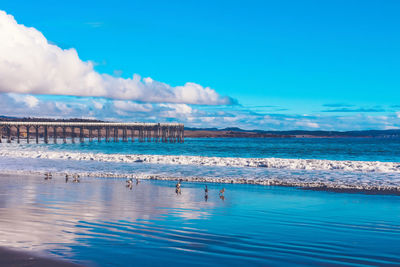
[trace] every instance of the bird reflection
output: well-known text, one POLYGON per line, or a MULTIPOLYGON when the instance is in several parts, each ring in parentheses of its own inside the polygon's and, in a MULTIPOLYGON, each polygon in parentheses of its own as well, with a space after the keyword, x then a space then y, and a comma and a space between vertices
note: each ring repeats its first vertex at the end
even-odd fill
POLYGON ((224 195, 225 189, 226 188, 222 188, 219 193, 219 195, 220 199, 224 201, 225 199, 224 195))

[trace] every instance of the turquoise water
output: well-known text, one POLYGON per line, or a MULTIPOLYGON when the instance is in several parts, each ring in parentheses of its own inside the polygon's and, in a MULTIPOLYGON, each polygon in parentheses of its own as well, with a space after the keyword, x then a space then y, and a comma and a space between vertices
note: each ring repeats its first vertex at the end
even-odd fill
POLYGON ((119 143, 47 144, 0 144, 0 150, 13 152, 14 157, 0 156, 0 170, 15 174, 0 175, 0 246, 57 256, 74 262, 92 266, 163 265, 201 265, 308 266, 312 265, 325 266, 343 265, 348 266, 400 266, 399 245, 400 237, 400 197, 392 195, 349 194, 306 190, 289 187, 207 183, 210 191, 208 199, 204 198, 203 183, 184 182, 181 195, 175 195, 175 181, 160 181, 144 180, 130 189, 125 186, 125 179, 114 178, 82 177, 80 183, 66 183, 64 177, 58 176, 47 182, 41 176, 18 176, 14 171, 39 171, 93 173, 153 174, 177 177, 233 177, 286 179, 294 178, 298 181, 317 181, 368 184, 381 183, 399 185, 400 175, 396 170, 388 172, 326 169, 320 170, 221 166, 185 165, 126 162, 118 159, 119 154, 168 155, 180 155, 216 157, 267 157, 297 159, 350 160, 400 162, 400 139, 271 139, 217 139, 187 139, 184 144, 142 143, 119 143), (89 160, 77 160, 65 158, 18 157, 24 151, 41 151, 50 155, 57 154, 48 152, 78 152, 84 155, 100 153, 117 155, 112 161, 89 160), (223 186, 227 189, 223 199, 219 198, 218 193, 223 186))
POLYGON ((343 160, 378 161, 385 161, 400 162, 400 138, 395 139, 391 138, 386 139, 382 138, 187 138, 184 144, 154 143, 126 143, 120 142, 116 143, 96 142, 89 143, 87 139, 85 143, 65 144, 60 143, 56 144, 33 144, 25 145, 22 140, 21 148, 27 147, 31 148, 36 147, 60 151, 94 152, 109 153, 132 154, 182 155, 196 156, 239 157, 244 158, 257 157, 291 158, 314 159, 343 160))
POLYGON ((240 185, 223 185, 226 189, 224 200, 219 198, 218 191, 223 186, 218 184, 208 184, 210 190, 207 202, 204 197, 203 184, 183 183, 181 196, 175 194, 175 182, 161 181, 143 181, 130 190, 123 179, 82 178, 81 183, 66 183, 62 176, 46 182, 42 177, 26 176, 0 176, 0 245, 43 252, 85 265, 102 266, 152 265, 163 266, 167 264, 182 265, 274 265, 297 266, 324 265, 369 266, 400 265, 398 245, 400 240, 400 198, 395 196, 384 196, 307 191, 293 188, 240 185))

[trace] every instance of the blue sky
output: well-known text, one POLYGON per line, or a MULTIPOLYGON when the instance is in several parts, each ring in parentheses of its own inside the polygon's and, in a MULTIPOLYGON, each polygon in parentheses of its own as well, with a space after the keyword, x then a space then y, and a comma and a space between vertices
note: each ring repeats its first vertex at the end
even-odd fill
MULTIPOLYGON (((183 114, 170 113, 171 117, 162 117, 161 105, 141 100, 132 103, 152 105, 153 109, 141 112, 143 120, 178 120, 192 126, 213 126, 220 127, 237 126, 245 128, 276 129, 322 129, 329 130, 372 129, 386 129, 400 127, 400 16, 400 1, 67 1, 13 1, 1 2, 0 9, 14 16, 18 24, 36 28, 53 44, 65 49, 74 48, 82 61, 92 61, 97 72, 128 79, 135 73, 175 87, 190 82, 214 89, 221 97, 227 96, 235 100, 229 104, 204 105, 182 102, 180 109, 190 107, 193 118, 189 119, 183 114)), ((56 101, 71 105, 77 102, 90 106, 94 99, 32 94, 41 101, 56 101)), ((93 114, 94 117, 125 120, 138 113, 106 114, 104 110, 93 114)), ((70 115, 79 116, 79 109, 70 115)), ((108 104, 108 99, 99 99, 108 104)))

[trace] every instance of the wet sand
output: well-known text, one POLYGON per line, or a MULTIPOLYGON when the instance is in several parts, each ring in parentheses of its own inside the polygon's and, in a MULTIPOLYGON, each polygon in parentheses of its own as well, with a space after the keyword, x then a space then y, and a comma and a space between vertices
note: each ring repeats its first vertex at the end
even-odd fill
POLYGON ((400 200, 399 196, 352 194, 302 190, 290 187, 208 183, 208 198, 205 198, 204 183, 182 181, 182 193, 177 195, 175 191, 176 181, 143 180, 129 188, 123 178, 111 178, 81 177, 80 183, 66 182, 63 176, 53 176, 53 180, 44 180, 44 175, 0 175, 0 246, 7 249, 0 249, 0 266, 76 266, 67 262, 58 262, 57 258, 84 265, 107 266, 160 266, 171 265, 178 266, 191 265, 204 266, 227 265, 263 266, 358 265, 400 265, 400 258, 397 247, 400 239, 400 215, 395 211, 400 209, 400 200), (219 198, 219 192, 224 186, 225 190, 224 198, 219 198), (11 248, 25 253, 10 251, 11 248))
POLYGON ((0 266, 3 267, 10 266, 17 267, 21 266, 26 267, 51 267, 55 266, 66 267, 77 267, 81 265, 79 265, 64 261, 43 257, 38 256, 25 252, 18 251, 0 247, 0 266))

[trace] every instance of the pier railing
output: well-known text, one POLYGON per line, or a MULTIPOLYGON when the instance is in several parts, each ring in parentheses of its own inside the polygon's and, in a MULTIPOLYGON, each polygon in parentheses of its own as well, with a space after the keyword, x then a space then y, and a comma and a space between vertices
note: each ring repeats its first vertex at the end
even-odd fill
POLYGON ((0 121, 0 141, 1 143, 4 135, 8 143, 15 139, 19 143, 24 138, 28 144, 32 136, 37 144, 42 137, 45 143, 49 143, 51 137, 56 144, 59 137, 66 144, 67 138, 71 138, 72 142, 75 143, 75 138, 79 138, 79 142, 84 142, 87 137, 91 143, 96 137, 99 143, 103 139, 107 142, 113 141, 119 143, 121 135, 123 142, 134 141, 145 142, 159 142, 184 143, 184 125, 177 123, 129 123, 107 122, 59 122, 55 121, 41 122, 17 121, 0 121))

